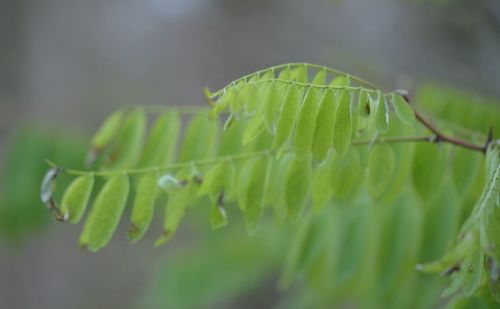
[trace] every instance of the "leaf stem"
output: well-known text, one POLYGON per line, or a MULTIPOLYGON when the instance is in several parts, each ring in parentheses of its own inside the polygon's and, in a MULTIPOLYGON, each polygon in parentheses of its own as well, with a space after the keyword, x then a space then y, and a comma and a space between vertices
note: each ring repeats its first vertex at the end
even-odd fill
MULTIPOLYGON (((250 81, 241 86, 232 83, 224 88, 216 92, 212 93, 210 99, 213 99, 224 94, 224 92, 231 88, 244 87, 251 85, 274 82, 275 83, 294 85, 307 88, 329 89, 338 90, 353 90, 351 91, 363 90, 370 93, 375 93, 379 90, 373 89, 368 89, 363 87, 349 86, 334 86, 326 84, 315 84, 309 83, 299 82, 292 80, 287 80, 274 78, 272 79, 263 79, 255 81, 250 81)), ((388 93, 384 95, 389 95, 388 93)))
POLYGON ((332 73, 336 75, 349 76, 351 80, 353 80, 357 82, 375 90, 377 87, 369 82, 360 78, 356 76, 351 75, 344 72, 320 65, 308 63, 288 63, 284 64, 278 65, 272 67, 266 68, 246 75, 235 80, 229 84, 217 91, 211 94, 211 98, 217 97, 218 95, 222 93, 228 88, 237 84, 241 81, 248 81, 249 78, 256 75, 259 75, 270 70, 273 71, 283 68, 291 66, 298 66, 302 65, 308 68, 313 68, 326 71, 332 73))
MULTIPOLYGON (((173 170, 186 167, 207 165, 214 164, 225 161, 236 161, 263 156, 269 156, 293 152, 293 150, 289 149, 283 151, 279 149, 267 150, 256 152, 245 153, 237 155, 211 158, 191 161, 181 162, 159 166, 140 168, 127 170, 99 171, 90 171, 71 169, 66 169, 62 168, 62 172, 65 172, 66 174, 78 176, 87 175, 92 172, 94 176, 111 176, 124 173, 129 174, 139 174, 156 171, 173 170)), ((432 142, 434 137, 432 136, 412 136, 408 137, 392 137, 381 139, 377 139, 374 143, 392 143, 415 142, 432 142)), ((365 140, 361 141, 355 141, 351 144, 355 146, 367 145, 373 142, 370 140, 365 140)), ((45 159, 45 162, 52 167, 59 167, 55 163, 45 159)))

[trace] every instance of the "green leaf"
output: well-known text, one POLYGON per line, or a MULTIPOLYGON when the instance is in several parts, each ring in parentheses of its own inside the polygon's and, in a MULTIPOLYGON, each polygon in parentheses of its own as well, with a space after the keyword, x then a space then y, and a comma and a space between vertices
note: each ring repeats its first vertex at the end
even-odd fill
POLYGON ((479 165, 481 157, 481 153, 474 152, 467 149, 456 147, 454 150, 454 155, 452 159, 452 179, 456 189, 457 193, 463 196, 467 196, 467 194, 473 183, 480 167, 479 165))
POLYGON ((238 121, 234 121, 233 125, 232 125, 222 134, 220 142, 218 149, 218 156, 222 157, 224 156, 233 155, 241 152, 243 148, 242 141, 243 131, 246 123, 242 120, 238 121))
POLYGON ((158 191, 158 172, 150 172, 141 177, 138 183, 133 205, 131 217, 132 228, 128 232, 128 241, 135 242, 141 238, 142 238, 145 233, 148 229, 153 218, 155 204, 158 191))
POLYGON ((335 114, 336 113, 335 98, 333 91, 327 90, 320 103, 319 111, 317 116, 312 146, 313 157, 316 161, 321 162, 325 159, 333 143, 334 134, 335 114))
POLYGON ((357 109, 358 107, 358 115, 364 117, 369 117, 371 113, 371 109, 370 98, 368 94, 365 90, 361 90, 359 93, 358 104, 357 109))
POLYGON ((276 135, 273 144, 273 148, 278 149, 283 147, 287 141, 291 133, 293 127, 295 123, 300 106, 303 98, 299 97, 297 86, 293 85, 289 87, 283 103, 281 110, 278 117, 276 129, 276 135))
POLYGON ((497 264, 500 260, 500 175, 500 140, 494 142, 493 141, 487 151, 486 157, 488 172, 488 181, 474 211, 480 217, 479 225, 482 249, 489 255, 493 256, 497 264))
POLYGON ((319 101, 315 90, 312 87, 307 93, 299 113, 295 130, 294 145, 295 152, 298 157, 302 158, 309 154, 311 150, 313 140, 319 101))
POLYGON ((314 171, 312 181, 312 194, 313 207, 316 213, 319 213, 325 206, 329 202, 333 195, 332 180, 333 170, 336 165, 335 159, 338 157, 331 151, 325 161, 322 162, 314 171))
POLYGON ((61 211, 64 217, 67 217, 71 223, 78 223, 82 216, 88 204, 94 183, 94 178, 92 174, 88 174, 90 175, 81 176, 77 178, 69 185, 64 194, 62 199, 61 206, 61 211))
POLYGON ((430 201, 435 198, 440 189, 440 186, 446 173, 447 148, 445 145, 437 144, 439 145, 428 143, 418 143, 415 148, 415 153, 412 166, 412 176, 413 184, 418 194, 426 201, 430 201))
POLYGON ((91 251, 96 252, 105 246, 110 240, 117 227, 126 204, 129 192, 129 181, 128 176, 124 174, 120 174, 112 177, 105 184, 99 193, 95 201, 88 219, 85 223, 80 240, 81 246, 86 247, 91 251))
POLYGON ((362 177, 364 173, 359 152, 355 147, 351 147, 345 155, 341 157, 337 156, 333 158, 334 163, 332 169, 333 173, 331 177, 331 184, 333 191, 333 196, 338 199, 345 199, 353 194, 360 185, 363 179, 362 177))
POLYGON ((158 184, 168 195, 166 206, 165 216, 162 235, 156 240, 154 245, 157 247, 169 241, 176 232, 181 221, 184 216, 187 206, 191 200, 193 194, 192 189, 193 185, 192 178, 194 171, 190 170, 182 170, 177 173, 177 175, 182 181, 168 174, 163 176, 158 180, 158 184), (187 183, 183 183, 184 180, 187 183))
POLYGON ((110 156, 110 168, 118 170, 118 169, 131 168, 136 164, 141 152, 146 125, 146 116, 144 110, 140 108, 137 108, 129 113, 129 114, 124 121, 123 127, 119 133, 116 140, 116 146, 113 150, 110 156))
POLYGON ((312 216, 309 212, 300 223, 293 233, 292 238, 283 263, 283 268, 278 285, 281 290, 287 289, 292 283, 299 268, 300 263, 306 250, 308 236, 310 232, 312 220, 312 216))
POLYGON ((91 144, 92 149, 99 151, 103 149, 110 144, 110 143, 115 137, 119 131, 122 120, 124 115, 123 111, 119 110, 114 112, 109 116, 105 119, 101 126, 95 134, 92 139, 91 144))
POLYGON ((285 177, 285 203, 287 207, 287 215, 290 222, 295 223, 298 221, 309 199, 309 195, 311 191, 312 174, 311 167, 311 162, 310 155, 303 159, 294 158, 290 164, 285 177))
POLYGON ((377 198, 383 193, 391 182, 395 171, 395 162, 396 160, 394 152, 391 146, 381 143, 383 144, 376 144, 371 151, 368 159, 367 182, 368 191, 372 197, 377 198))
MULTIPOLYGON (((243 145, 247 145, 254 140, 264 131, 265 127, 264 117, 265 105, 259 104, 257 108, 255 113, 247 125, 243 135, 243 145)), ((260 101, 260 96, 259 99, 260 101)))
POLYGON ((406 101, 403 97, 393 92, 392 97, 392 101, 394 108, 396 114, 402 122, 406 124, 411 125, 415 124, 416 119, 415 116, 414 112, 412 108, 406 101))
POLYGON ((288 66, 281 70, 281 71, 278 76, 278 79, 283 80, 291 80, 291 74, 290 69, 288 66))
POLYGON ((386 133, 388 129, 389 121, 389 112, 387 106, 387 102, 384 94, 382 94, 379 90, 378 93, 377 104, 377 109, 375 113, 375 122, 377 130, 380 133, 386 133))
POLYGON ((313 79, 311 83, 314 85, 323 85, 325 84, 326 74, 326 70, 323 68, 319 70, 318 71, 313 79))
POLYGON ((214 154, 217 144, 217 139, 218 122, 209 120, 205 114, 201 113, 194 116, 189 123, 183 138, 183 142, 180 151, 179 160, 182 162, 207 158, 214 154))
POLYGON ((336 152, 341 156, 345 154, 349 148, 351 136, 352 127, 351 104, 351 96, 349 91, 347 90, 341 92, 339 96, 338 105, 336 111, 334 129, 333 142, 333 146, 336 152))
POLYGON ((264 113, 263 117, 267 127, 270 132, 274 132, 275 130, 274 126, 276 125, 274 123, 282 102, 282 95, 278 83, 271 83, 268 87, 267 91, 266 96, 261 104, 264 104, 265 108, 264 109, 264 113))
POLYGON ((224 160, 212 166, 205 174, 203 178, 203 182, 199 191, 198 192, 199 195, 209 194, 214 196, 218 196, 228 184, 228 180, 230 179, 231 166, 229 161, 224 160))
POLYGON ((179 114, 175 111, 170 111, 164 113, 158 117, 150 133, 141 156, 138 166, 143 167, 162 165, 173 162, 181 124, 179 114))
POLYGON ((227 225, 227 215, 225 209, 221 206, 220 206, 215 203, 211 205, 211 212, 210 219, 211 225, 213 230, 223 227, 227 225))
POLYGON ((269 169, 269 158, 265 157, 260 157, 258 158, 250 159, 243 168, 240 180, 241 181, 238 199, 245 216, 247 231, 250 234, 254 234, 258 228, 263 213, 269 169))
POLYGON ((307 83, 308 79, 308 75, 307 68, 305 65, 298 65, 296 68, 291 71, 291 79, 301 83, 307 83))
POLYGON ((331 86, 338 87, 350 86, 351 82, 350 76, 348 75, 339 75, 332 80, 330 84, 331 86))

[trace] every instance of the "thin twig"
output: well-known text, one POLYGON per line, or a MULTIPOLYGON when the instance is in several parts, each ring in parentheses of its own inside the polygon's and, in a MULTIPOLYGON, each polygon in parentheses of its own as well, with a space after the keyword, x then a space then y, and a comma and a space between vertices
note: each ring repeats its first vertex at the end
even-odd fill
POLYGON ((432 124, 422 116, 419 112, 415 110, 416 119, 433 133, 435 134, 435 138, 434 138, 433 142, 437 143, 441 142, 445 142, 449 143, 465 148, 483 153, 487 152, 486 151, 486 145, 480 146, 476 145, 466 141, 453 137, 445 135, 441 132, 432 124))
MULTIPOLYGON (((198 166, 215 164, 224 161, 235 161, 264 156, 270 156, 285 153, 290 153, 294 151, 293 149, 277 150, 267 150, 255 152, 251 152, 234 155, 190 161, 179 162, 165 165, 125 170, 114 170, 94 171, 67 169, 58 166, 57 164, 47 159, 45 160, 48 165, 52 167, 57 167, 61 168, 64 173, 77 176, 86 175, 91 173, 95 176, 110 176, 124 173, 129 174, 141 174, 149 172, 158 171, 173 170, 185 167, 193 166, 198 166)), ((408 137, 395 137, 381 138, 376 140, 375 143, 394 143, 417 142, 433 142, 433 136, 410 136, 408 137)), ((358 141, 352 142, 353 146, 369 145, 373 141, 369 140, 358 141)))
MULTIPOLYGON (((448 143, 468 149, 480 152, 485 154, 489 144, 492 140, 492 130, 489 131, 488 137, 484 145, 480 146, 471 143, 451 136, 446 135, 439 130, 439 129, 426 119, 412 106, 417 120, 424 126, 432 132, 435 136, 431 142, 437 143, 444 142, 448 143)), ((409 105, 410 101, 407 91, 403 90, 397 90, 396 92, 400 94, 404 98, 409 105)))

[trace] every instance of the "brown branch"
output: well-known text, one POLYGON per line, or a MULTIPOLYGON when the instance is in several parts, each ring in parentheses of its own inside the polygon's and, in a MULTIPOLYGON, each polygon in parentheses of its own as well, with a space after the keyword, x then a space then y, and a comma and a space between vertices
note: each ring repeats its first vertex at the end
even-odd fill
POLYGON ((472 150, 481 152, 485 154, 488 143, 482 146, 476 145, 460 139, 454 137, 448 136, 439 131, 436 127, 423 117, 419 112, 414 109, 415 115, 417 120, 428 129, 435 134, 435 138, 434 138, 433 142, 437 143, 441 142, 445 142, 453 144, 462 147, 472 150))
MULTIPOLYGON (((489 145, 492 140, 492 130, 489 131, 487 140, 486 140, 485 144, 481 146, 473 144, 469 142, 450 136, 444 134, 435 126, 429 121, 427 120, 412 106, 417 120, 434 134, 434 138, 431 142, 437 143, 444 142, 448 143, 468 149, 481 152, 481 153, 485 154, 489 145)), ((410 100, 407 91, 403 90, 397 90, 398 93, 405 99, 408 104, 410 104, 410 100)))

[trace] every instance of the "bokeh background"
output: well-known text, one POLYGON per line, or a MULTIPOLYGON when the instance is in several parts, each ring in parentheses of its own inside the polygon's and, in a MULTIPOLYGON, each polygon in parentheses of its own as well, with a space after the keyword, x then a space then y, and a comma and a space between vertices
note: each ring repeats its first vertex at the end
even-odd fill
MULTIPOLYGON (((379 84, 386 89, 405 88, 411 91, 424 81, 436 81, 492 97, 500 97, 500 2, 493 0, 414 1, 410 0, 143 0, 72 1, 56 0, 0 0, 0 308, 119 308, 164 307, 162 288, 196 282, 196 275, 208 271, 196 263, 197 258, 218 259, 208 253, 212 240, 221 251, 243 235, 243 228, 236 229, 230 240, 223 231, 208 235, 208 230, 197 229, 195 224, 185 229, 169 245, 156 249, 152 245, 155 234, 133 246, 126 242, 124 225, 106 249, 97 255, 81 251, 77 247, 79 228, 53 222, 38 199, 38 184, 45 168, 40 158, 48 157, 75 166, 80 165, 89 135, 109 112, 125 104, 199 105, 205 104, 202 91, 205 86, 215 89, 240 76, 264 67, 287 62, 311 62, 338 68, 379 84), (162 274, 177 271, 182 278, 190 271, 190 279, 181 284, 164 278, 162 274), (194 257, 188 253, 195 247, 208 255, 194 257), (181 263, 179 254, 190 257, 192 261, 181 263)), ((261 261, 267 257, 279 264, 278 246, 270 245, 261 258, 249 261, 243 275, 250 276, 263 273, 270 279, 264 283, 250 280, 243 282, 227 278, 226 294, 217 290, 207 292, 208 297, 224 299, 205 304, 244 308, 273 305, 277 297, 274 287, 275 268, 261 261), (230 286, 235 293, 226 295, 230 286)), ((258 236, 252 240, 257 247, 271 240, 258 236)), ((235 260, 245 255, 247 248, 233 253, 235 260)), ((217 261, 225 267, 231 267, 229 262, 217 261)))

